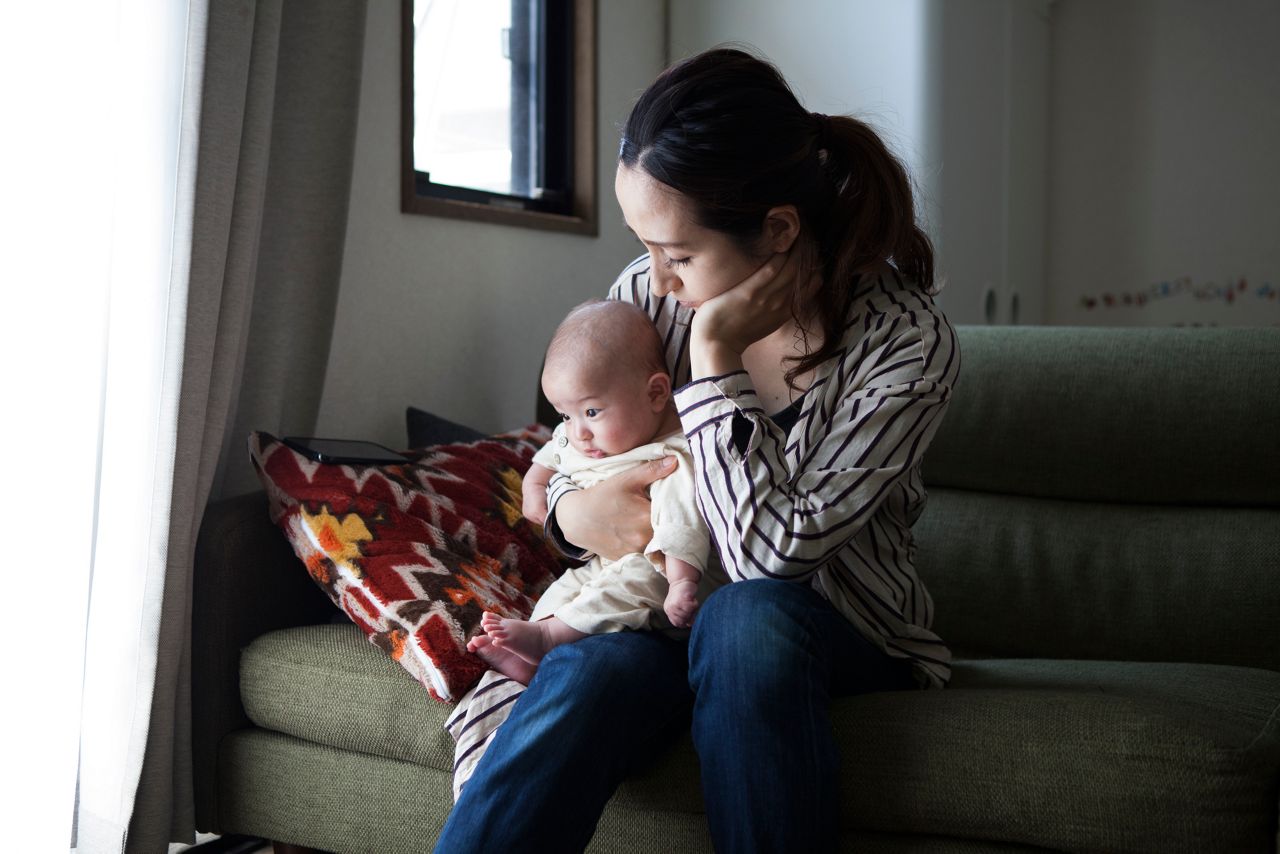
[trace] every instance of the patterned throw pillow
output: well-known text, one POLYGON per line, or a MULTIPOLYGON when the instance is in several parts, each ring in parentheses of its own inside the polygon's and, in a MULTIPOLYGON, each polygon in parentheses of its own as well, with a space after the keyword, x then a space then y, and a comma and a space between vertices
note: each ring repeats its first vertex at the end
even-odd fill
POLYGON ((436 698, 450 703, 463 695, 487 669, 484 663, 465 649, 467 640, 477 633, 482 612, 488 609, 506 616, 527 617, 537 599, 562 567, 554 549, 521 513, 521 479, 535 451, 551 437, 548 428, 535 426, 477 441, 412 450, 405 465, 343 465, 316 463, 266 433, 256 432, 249 437, 250 456, 268 495, 272 520, 281 527, 312 578, 373 642, 396 660, 436 698))

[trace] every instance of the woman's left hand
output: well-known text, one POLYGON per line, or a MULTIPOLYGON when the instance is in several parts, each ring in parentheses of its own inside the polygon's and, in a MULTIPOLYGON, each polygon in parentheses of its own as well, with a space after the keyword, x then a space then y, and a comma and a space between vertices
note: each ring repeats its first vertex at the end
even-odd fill
POLYGON ((735 286, 700 305, 694 315, 691 331, 693 345, 725 351, 739 356, 752 344, 774 332, 790 318, 797 271, 797 252, 773 254, 759 269, 735 286))

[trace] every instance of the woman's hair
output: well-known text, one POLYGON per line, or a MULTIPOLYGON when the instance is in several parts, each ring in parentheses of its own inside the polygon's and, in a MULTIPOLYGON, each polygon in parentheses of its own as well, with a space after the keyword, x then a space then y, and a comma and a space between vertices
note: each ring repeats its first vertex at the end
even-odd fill
POLYGON ((758 255, 767 210, 783 204, 795 204, 801 221, 799 283, 793 302, 793 314, 801 320, 805 309, 816 309, 824 335, 820 348, 801 358, 787 373, 787 383, 826 360, 839 348, 857 277, 887 261, 921 289, 932 290, 934 282, 933 247, 916 223, 912 187, 906 169, 868 125, 848 116, 826 116, 805 111, 775 66, 742 50, 721 47, 690 57, 666 69, 641 95, 626 122, 618 158, 623 165, 639 169, 689 198, 699 225, 727 234, 747 255, 758 255), (814 272, 820 273, 821 285, 809 286, 814 272))

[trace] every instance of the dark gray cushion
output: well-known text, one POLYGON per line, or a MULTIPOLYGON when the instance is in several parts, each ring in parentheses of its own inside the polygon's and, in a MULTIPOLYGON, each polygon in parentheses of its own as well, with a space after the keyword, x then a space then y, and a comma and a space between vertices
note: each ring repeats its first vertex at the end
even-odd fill
POLYGON ((409 406, 406 410, 406 425, 408 444, 409 448, 420 448, 443 444, 475 441, 487 437, 484 433, 468 426, 460 424, 417 407, 409 406))
MULTIPOLYGON (((958 663, 952 689, 875 695, 836 701, 832 714, 844 762, 843 824, 848 828, 887 833, 916 833, 1082 850, 1254 850, 1275 839, 1277 778, 1280 773, 1280 673, 1243 668, 1155 663, 991 660, 958 663)), ((258 639, 243 653, 242 693, 247 713, 258 725, 323 745, 425 766, 448 774, 453 742, 440 730, 449 708, 432 700, 394 664, 347 626, 314 626, 276 632, 258 639)), ((612 806, 626 811, 687 813, 701 810, 695 755, 687 738, 620 790, 612 806)))
POLYGON ((961 375, 945 419, 923 463, 923 474, 930 485, 1042 497, 1119 502, 1280 506, 1280 377, 1280 328, 1104 329, 964 326, 958 330, 962 356, 961 375))

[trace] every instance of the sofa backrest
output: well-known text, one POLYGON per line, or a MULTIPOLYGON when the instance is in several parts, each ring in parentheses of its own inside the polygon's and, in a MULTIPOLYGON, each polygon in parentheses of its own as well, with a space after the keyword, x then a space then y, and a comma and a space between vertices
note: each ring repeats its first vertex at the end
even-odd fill
POLYGON ((936 630, 959 655, 1209 662, 1280 669, 1280 329, 1154 329, 1019 327, 960 327, 962 371, 950 408, 922 467, 930 501, 915 528, 918 570, 935 600, 936 630))

